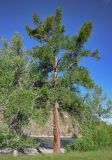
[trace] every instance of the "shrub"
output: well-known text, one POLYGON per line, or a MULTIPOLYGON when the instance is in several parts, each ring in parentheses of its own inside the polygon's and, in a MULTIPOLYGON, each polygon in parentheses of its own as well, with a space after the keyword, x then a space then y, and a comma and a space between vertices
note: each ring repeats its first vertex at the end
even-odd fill
POLYGON ((94 144, 93 140, 92 140, 88 138, 83 138, 85 137, 81 138, 77 140, 75 140, 77 141, 71 144, 67 145, 67 148, 66 146, 67 151, 86 151, 90 150, 88 151, 97 150, 97 146, 94 144))
POLYGON ((70 144, 66 147, 67 151, 91 151, 100 149, 104 149, 108 147, 112 147, 112 126, 107 125, 103 123, 100 123, 98 126, 94 126, 93 129, 90 129, 86 130, 86 131, 83 137, 76 140, 74 143, 70 144))
POLYGON ((0 148, 9 147, 19 149, 19 148, 30 147, 37 147, 38 144, 37 143, 33 138, 29 137, 26 135, 19 135, 13 133, 13 131, 12 133, 10 129, 5 128, 3 129, 4 128, 0 129, 1 133, 0 131, 0 148))

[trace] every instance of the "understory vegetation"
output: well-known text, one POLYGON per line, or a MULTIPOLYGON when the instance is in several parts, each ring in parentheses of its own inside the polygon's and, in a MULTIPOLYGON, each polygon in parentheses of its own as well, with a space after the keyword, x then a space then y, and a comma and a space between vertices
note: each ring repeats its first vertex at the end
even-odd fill
POLYGON ((90 124, 92 125, 84 128, 83 129, 82 133, 83 133, 82 137, 76 140, 75 141, 74 143, 70 144, 66 147, 66 149, 68 152, 73 151, 95 151, 101 149, 106 149, 110 147, 111 149, 112 147, 112 139, 111 141, 112 135, 112 126, 110 126, 102 122, 101 123, 97 121, 96 124, 93 122, 95 124, 90 124))

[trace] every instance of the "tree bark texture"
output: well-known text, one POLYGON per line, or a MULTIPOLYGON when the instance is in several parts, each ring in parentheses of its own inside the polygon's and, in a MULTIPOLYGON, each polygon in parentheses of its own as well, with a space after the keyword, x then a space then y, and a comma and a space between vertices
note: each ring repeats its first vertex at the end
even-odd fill
MULTIPOLYGON (((54 139, 54 143, 53 147, 54 153, 59 153, 60 151, 60 133, 59 118, 59 105, 58 101, 55 101, 55 103, 53 109, 53 129, 54 139)), ((55 57, 54 73, 54 80, 56 81, 58 77, 58 71, 57 67, 58 63, 57 57, 55 57)))

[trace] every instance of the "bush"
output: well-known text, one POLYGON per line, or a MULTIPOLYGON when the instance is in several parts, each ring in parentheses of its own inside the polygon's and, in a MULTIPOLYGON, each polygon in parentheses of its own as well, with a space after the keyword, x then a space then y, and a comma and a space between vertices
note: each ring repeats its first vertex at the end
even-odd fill
POLYGON ((92 151, 100 149, 104 149, 110 147, 112 147, 112 126, 106 125, 105 123, 101 123, 97 126, 94 126, 93 129, 90 129, 86 130, 86 131, 83 137, 79 139, 77 139, 74 143, 70 144, 66 147, 67 151, 92 151))
POLYGON ((34 139, 25 135, 20 135, 22 136, 13 133, 10 129, 5 128, 3 129, 4 128, 0 129, 0 148, 8 147, 13 148, 20 149, 18 148, 31 147, 37 147, 37 145, 38 145, 36 141, 34 141, 34 139))
POLYGON ((71 144, 67 145, 66 149, 68 150, 66 151, 90 151, 97 150, 98 149, 96 145, 94 144, 93 140, 92 140, 88 138, 83 138, 85 137, 81 138, 77 140, 75 140, 77 141, 71 144))

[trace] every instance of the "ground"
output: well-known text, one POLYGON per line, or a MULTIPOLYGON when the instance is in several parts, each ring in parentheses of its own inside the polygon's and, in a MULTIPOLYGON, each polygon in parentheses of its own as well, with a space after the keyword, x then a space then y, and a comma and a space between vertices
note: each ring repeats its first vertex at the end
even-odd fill
POLYGON ((44 155, 37 155, 33 156, 29 155, 19 155, 16 157, 11 156, 13 155, 0 155, 0 160, 14 160, 12 159, 17 160, 112 160, 112 153, 111 149, 107 150, 98 151, 90 152, 80 152, 68 153, 57 155, 52 154, 44 155))

